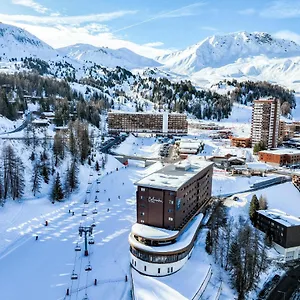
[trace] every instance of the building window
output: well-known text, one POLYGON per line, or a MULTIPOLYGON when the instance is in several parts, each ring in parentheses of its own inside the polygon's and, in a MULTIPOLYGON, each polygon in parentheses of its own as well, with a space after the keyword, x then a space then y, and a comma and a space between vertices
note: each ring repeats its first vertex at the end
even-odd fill
POLYGON ((139 189, 143 192, 145 192, 145 188, 143 188, 139 189))
POLYGON ((142 200, 145 198, 142 196, 139 198, 142 200))
POLYGON ((168 218, 169 221, 173 221, 173 218, 171 217, 168 218))
POLYGON ((168 212, 171 213, 174 211, 172 209, 168 209, 168 212))
POLYGON ((136 266, 136 261, 134 261, 134 265, 136 266))
POLYGON ((168 274, 170 272, 170 268, 168 268, 167 270, 168 274))
POLYGON ((144 220, 140 220, 141 223, 144 223, 144 220))
POLYGON ((176 194, 174 192, 170 192, 169 194, 170 196, 174 196, 176 194))
POLYGON ((158 268, 158 274, 160 274, 160 268, 158 268))
POLYGON ((144 270, 146 273, 146 266, 144 266, 144 270))
POLYGON ((174 201, 173 200, 169 200, 169 204, 174 204, 174 201))
POLYGON ((143 216, 146 214, 143 212, 139 213, 143 216))
POLYGON ((173 267, 171 267, 171 272, 173 272, 173 267))

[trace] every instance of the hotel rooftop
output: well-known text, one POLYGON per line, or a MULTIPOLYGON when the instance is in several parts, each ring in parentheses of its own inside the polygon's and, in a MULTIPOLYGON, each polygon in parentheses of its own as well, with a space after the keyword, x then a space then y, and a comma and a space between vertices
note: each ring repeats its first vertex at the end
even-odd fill
POLYGON ((137 186, 175 191, 179 190, 182 185, 183 185, 192 178, 200 172, 214 163, 205 161, 199 156, 195 156, 190 158, 176 163, 171 165, 168 165, 161 169, 151 174, 146 177, 135 183, 137 186))

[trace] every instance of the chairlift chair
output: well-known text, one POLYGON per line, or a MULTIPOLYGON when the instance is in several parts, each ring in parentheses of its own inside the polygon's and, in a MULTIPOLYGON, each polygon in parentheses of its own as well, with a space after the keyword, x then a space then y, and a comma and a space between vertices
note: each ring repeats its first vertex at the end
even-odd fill
POLYGON ((97 214, 97 209, 94 209, 92 212, 92 214, 97 214))
POLYGON ((99 190, 97 188, 96 193, 99 193, 99 190))
POLYGON ((89 300, 87 295, 84 295, 86 296, 82 299, 85 300, 89 300))
POLYGON ((93 245, 95 243, 93 238, 91 238, 90 240, 89 238, 88 244, 93 245))
POLYGON ((94 221, 91 225, 91 227, 96 227, 96 223, 94 221))
POLYGON ((73 271, 71 275, 71 280, 77 280, 78 279, 78 275, 73 271))
POLYGON ((89 264, 85 267, 85 271, 87 271, 87 272, 92 270, 92 266, 89 264))
POLYGON ((81 251, 81 247, 77 244, 75 248, 76 253, 77 252, 81 251))
POLYGON ((87 212, 83 211, 82 214, 82 216, 87 216, 87 212))
POLYGON ((86 200, 85 198, 84 204, 88 204, 87 198, 86 200))

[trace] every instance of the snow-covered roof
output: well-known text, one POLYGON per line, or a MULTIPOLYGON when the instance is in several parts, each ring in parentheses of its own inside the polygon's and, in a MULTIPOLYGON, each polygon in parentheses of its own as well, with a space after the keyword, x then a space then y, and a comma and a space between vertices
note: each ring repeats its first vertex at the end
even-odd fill
POLYGON ((42 114, 45 116, 51 117, 55 116, 55 113, 53 112, 43 112, 42 114))
POLYGON ((178 236, 175 243, 157 247, 153 246, 149 246, 139 242, 135 239, 132 233, 129 236, 129 243, 133 246, 139 249, 143 250, 147 252, 158 253, 168 253, 182 250, 190 245, 202 220, 203 218, 203 214, 201 213, 193 218, 188 225, 181 235, 178 236))
POLYGON ((250 162, 246 163, 246 165, 248 169, 257 170, 271 170, 275 168, 271 166, 269 166, 269 165, 265 163, 253 162, 250 162))
POLYGON ((182 153, 192 154, 196 154, 198 151, 198 149, 192 149, 184 148, 180 148, 179 152, 182 153))
POLYGON ((300 226, 300 218, 290 215, 280 210, 276 209, 271 209, 267 210, 259 210, 258 213, 267 217, 285 226, 286 227, 296 226, 300 226))
POLYGON ((176 237, 176 235, 180 232, 178 231, 174 231, 163 228, 160 228, 146 225, 137 223, 135 223, 132 227, 131 232, 132 234, 137 235, 146 239, 159 240, 166 239, 170 239, 176 237))
POLYGON ((229 163, 231 161, 239 161, 244 163, 245 161, 245 159, 243 158, 235 157, 232 157, 228 158, 229 163))
POLYGON ((167 190, 176 191, 185 183, 201 171, 206 168, 213 165, 213 163, 205 161, 199 156, 192 156, 187 159, 167 166, 147 176, 135 183, 135 185, 152 188, 163 189, 167 190))
POLYGON ((39 119, 35 119, 37 120, 33 120, 32 123, 35 124, 49 124, 48 121, 49 120, 39 119))
POLYGON ((172 115, 185 116, 185 114, 176 113, 170 112, 172 113, 164 112, 136 112, 128 111, 114 110, 110 111, 112 112, 108 112, 108 115, 113 114, 117 114, 115 113, 121 114, 125 114, 142 115, 161 115, 165 114, 172 115))
POLYGON ((300 154, 300 150, 296 149, 286 148, 279 148, 281 149, 272 150, 268 150, 260 151, 260 153, 273 154, 277 155, 292 154, 300 154))
POLYGON ((189 149, 199 149, 200 145, 200 143, 198 142, 180 142, 180 148, 189 149))

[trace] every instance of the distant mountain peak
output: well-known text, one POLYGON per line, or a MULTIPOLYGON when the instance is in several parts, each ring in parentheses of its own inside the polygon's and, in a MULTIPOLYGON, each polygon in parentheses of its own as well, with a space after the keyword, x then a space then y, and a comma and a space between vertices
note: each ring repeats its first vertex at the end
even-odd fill
POLYGON ((141 68, 148 67, 155 67, 161 65, 158 62, 140 55, 126 48, 115 49, 111 49, 106 47, 96 47, 91 45, 85 44, 76 44, 71 46, 70 46, 59 49, 60 52, 68 56, 81 62, 86 62, 86 61, 98 64, 107 67, 113 68, 117 66, 123 67, 129 69, 141 68))
POLYGON ((184 50, 175 52, 158 58, 158 61, 164 64, 169 68, 176 72, 186 74, 196 72, 204 68, 209 67, 215 68, 230 64, 235 62, 239 59, 243 59, 263 55, 269 58, 281 57, 298 56, 300 55, 300 46, 294 42, 282 39, 274 38, 270 34, 263 32, 257 32, 249 33, 245 31, 241 31, 224 35, 215 35, 208 37, 196 44, 191 46, 184 50))

